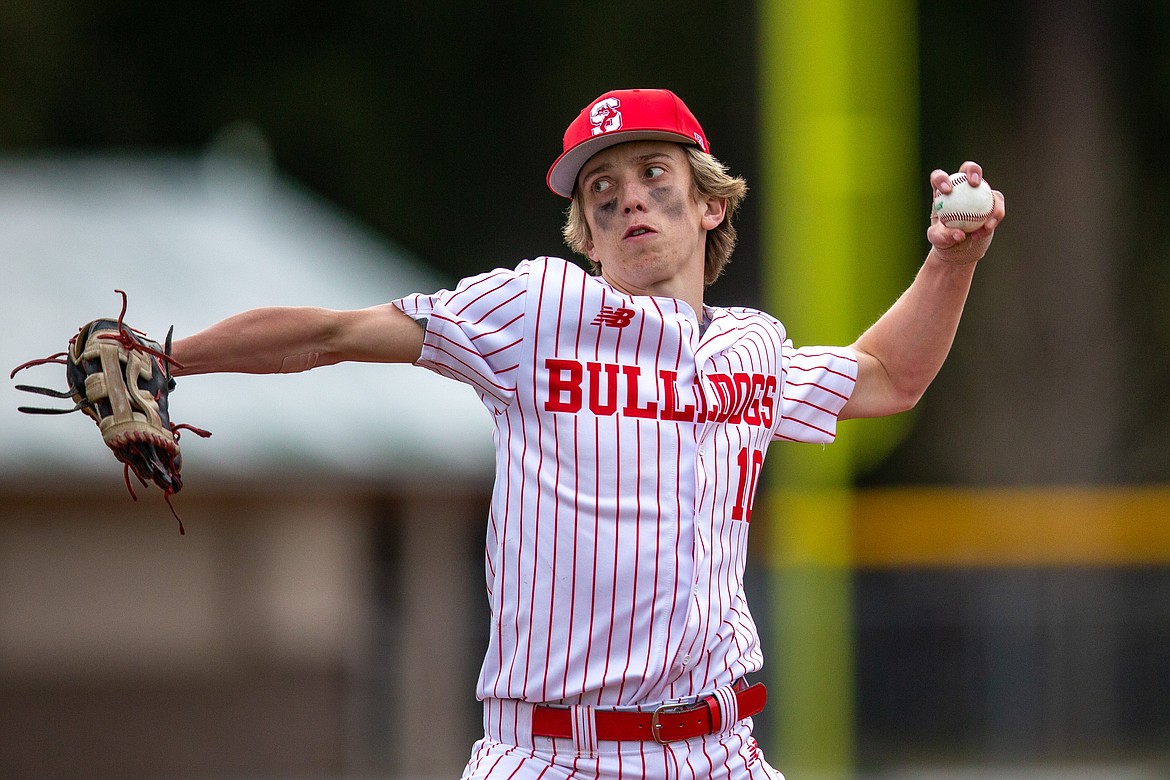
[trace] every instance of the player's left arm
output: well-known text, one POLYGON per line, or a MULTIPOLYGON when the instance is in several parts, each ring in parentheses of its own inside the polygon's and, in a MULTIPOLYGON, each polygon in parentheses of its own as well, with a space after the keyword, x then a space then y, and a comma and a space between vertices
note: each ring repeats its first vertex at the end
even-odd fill
POLYGON ((425 328, 392 304, 388 303, 359 310, 335 310, 313 307, 269 307, 254 309, 234 315, 192 335, 174 342, 172 356, 179 364, 172 369, 175 375, 234 372, 264 374, 296 372, 343 362, 414 362, 420 357, 425 328))
MULTIPOLYGON (((939 371, 952 345, 978 262, 986 253, 997 227, 1006 215, 1003 195, 996 190, 994 210, 983 226, 970 233, 944 226, 933 218, 927 233, 931 248, 914 281, 889 310, 852 345, 858 359, 858 377, 853 393, 839 415, 841 419, 882 416, 902 412, 914 407, 939 371)), ((945 171, 935 170, 929 178, 935 192, 949 192, 951 186, 945 171)), ((982 180, 982 168, 974 162, 966 162, 960 168, 975 186, 982 180)))

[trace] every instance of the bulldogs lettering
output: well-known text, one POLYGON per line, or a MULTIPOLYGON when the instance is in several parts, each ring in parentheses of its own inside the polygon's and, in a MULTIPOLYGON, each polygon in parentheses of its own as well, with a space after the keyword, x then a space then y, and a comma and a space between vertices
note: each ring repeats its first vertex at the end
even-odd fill
POLYGON ((772 426, 776 401, 777 379, 772 375, 739 373, 730 374, 714 373, 706 375, 712 398, 711 402, 691 384, 680 387, 677 372, 659 368, 656 378, 644 377, 640 366, 550 358, 545 361, 548 392, 543 408, 548 412, 576 414, 586 410, 598 416, 609 416, 620 413, 624 416, 682 422, 724 422, 764 427, 772 426))

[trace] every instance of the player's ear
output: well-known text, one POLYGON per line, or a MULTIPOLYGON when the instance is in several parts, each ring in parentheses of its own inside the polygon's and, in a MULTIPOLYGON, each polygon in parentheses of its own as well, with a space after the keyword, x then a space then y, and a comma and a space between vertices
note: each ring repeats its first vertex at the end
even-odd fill
POLYGON ((727 203, 726 199, 712 197, 708 197, 705 202, 706 206, 701 223, 702 227, 706 230, 712 230, 722 223, 726 217, 727 203))

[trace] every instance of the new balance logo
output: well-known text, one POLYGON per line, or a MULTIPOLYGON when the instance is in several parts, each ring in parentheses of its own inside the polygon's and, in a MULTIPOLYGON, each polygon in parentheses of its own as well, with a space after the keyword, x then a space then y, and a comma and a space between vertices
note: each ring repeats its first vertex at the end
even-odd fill
POLYGON ((591 324, 597 326, 608 326, 620 328, 626 327, 630 325, 635 314, 634 310, 622 307, 617 307, 603 306, 597 316, 592 320, 591 324))

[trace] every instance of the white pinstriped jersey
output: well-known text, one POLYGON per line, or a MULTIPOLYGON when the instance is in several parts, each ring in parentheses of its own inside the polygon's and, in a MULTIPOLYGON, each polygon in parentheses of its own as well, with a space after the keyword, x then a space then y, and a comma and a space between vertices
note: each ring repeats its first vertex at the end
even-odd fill
POLYGON ((857 362, 849 349, 793 349, 780 322, 750 308, 705 308, 709 324, 702 332, 688 304, 672 298, 627 295, 564 259, 540 258, 464 280, 454 291, 409 296, 394 303, 408 315, 429 320, 420 365, 473 386, 495 419, 496 479, 487 532, 486 579, 492 620, 489 645, 477 687, 479 698, 614 705, 664 701, 710 691, 762 667, 758 633, 746 604, 742 582, 755 485, 770 441, 830 442, 834 439, 837 414, 853 390, 857 362))

